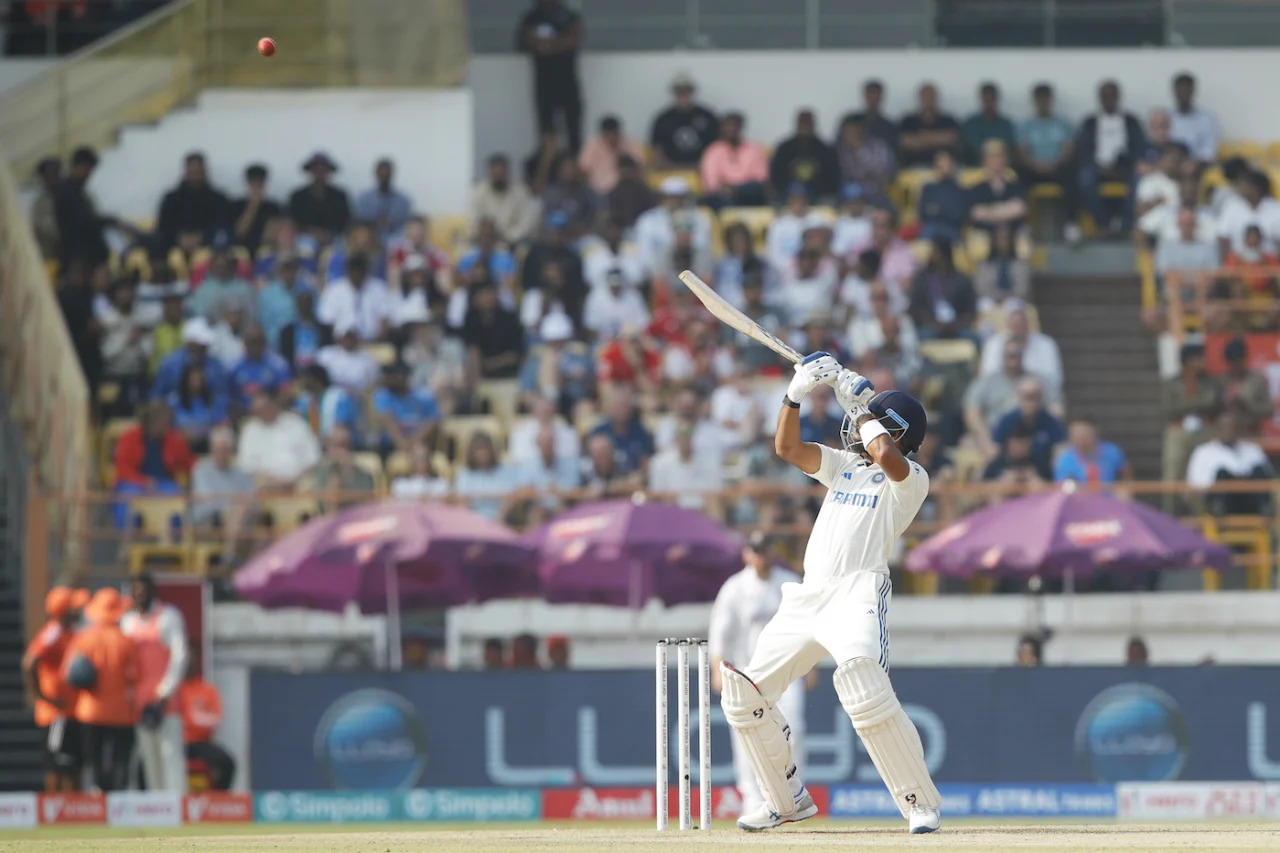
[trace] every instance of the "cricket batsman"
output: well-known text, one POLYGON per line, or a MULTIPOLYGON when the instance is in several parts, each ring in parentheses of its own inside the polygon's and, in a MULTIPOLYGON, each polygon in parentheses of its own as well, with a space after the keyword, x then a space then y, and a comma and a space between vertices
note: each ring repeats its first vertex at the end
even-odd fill
MULTIPOLYGON (((725 660, 749 660, 762 630, 778 610, 785 585, 800 582, 800 575, 774 564, 768 537, 763 531, 754 531, 743 549, 744 568, 730 577, 719 590, 711 611, 708 635, 712 668, 712 689, 721 692, 719 664, 725 660)), ((805 689, 816 685, 816 671, 811 671, 803 677, 787 686, 776 705, 790 722, 790 741, 797 766, 803 753, 805 689)), ((745 751, 735 738, 732 743, 734 771, 741 800, 741 814, 758 812, 764 799, 755 780, 755 772, 745 751)))
POLYGON ((729 661, 721 662, 722 707, 740 748, 749 756, 765 801, 758 811, 740 816, 738 827, 753 832, 813 817, 818 811, 798 774, 792 755, 788 722, 777 705, 784 690, 829 653, 838 664, 832 680, 843 707, 913 834, 932 832, 940 827, 940 796, 926 767, 920 736, 900 704, 889 681, 887 613, 891 592, 887 561, 895 542, 913 519, 928 493, 928 474, 906 457, 918 448, 926 432, 926 415, 920 402, 902 391, 877 392, 868 380, 844 368, 827 352, 814 352, 797 364, 779 415, 775 444, 777 455, 829 488, 805 549, 803 582, 784 585, 779 610, 762 630, 748 664, 740 669, 729 661), (842 429, 844 451, 801 441, 798 409, 803 399, 819 384, 832 385, 846 414, 842 429))

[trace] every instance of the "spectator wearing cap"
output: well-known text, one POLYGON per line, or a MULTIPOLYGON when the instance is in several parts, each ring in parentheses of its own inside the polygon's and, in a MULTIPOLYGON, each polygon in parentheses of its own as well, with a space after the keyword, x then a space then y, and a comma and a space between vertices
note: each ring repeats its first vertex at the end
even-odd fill
POLYGON ((1072 421, 1068 428, 1068 446, 1058 455, 1054 464, 1053 477, 1054 482, 1074 481, 1084 483, 1112 483, 1133 478, 1128 458, 1117 444, 1100 440, 1095 426, 1086 420, 1072 421))
POLYGON ((918 90, 918 110, 903 117, 898 128, 898 157, 901 168, 928 168, 934 161, 938 150, 946 149, 957 157, 961 146, 960 126, 952 116, 939 109, 937 88, 931 83, 923 83, 918 90))
POLYGON ((293 296, 296 318, 280 330, 277 349, 295 372, 314 362, 319 351, 332 341, 332 327, 321 322, 316 315, 316 299, 313 290, 304 287, 295 289, 293 296))
POLYGON ((1132 193, 1122 200, 1118 209, 1112 209, 1101 195, 1101 187, 1104 182, 1122 182, 1132 188, 1136 168, 1146 144, 1142 126, 1136 117, 1120 109, 1120 90, 1117 83, 1108 79, 1098 89, 1099 111, 1084 119, 1077 136, 1078 168, 1077 178, 1080 200, 1098 227, 1116 234, 1127 234, 1132 224, 1132 193))
POLYGON ((855 256, 868 249, 873 249, 880 254, 879 276, 881 280, 905 292, 916 274, 917 260, 909 244, 897 234, 897 213, 891 209, 874 208, 871 214, 871 237, 867 243, 854 247, 851 254, 855 256))
POLYGON ((558 160, 553 171, 553 179, 542 194, 542 206, 546 214, 562 213, 568 217, 568 231, 575 239, 588 232, 594 225, 601 206, 601 199, 586 182, 575 158, 565 155, 558 160))
POLYGON ((759 143, 743 138, 745 116, 739 112, 730 112, 723 117, 720 127, 720 138, 708 146, 702 156, 699 166, 703 189, 707 195, 705 201, 717 209, 726 205, 767 205, 766 185, 769 179, 769 159, 766 150, 759 143))
POLYGON ((1065 210, 1072 230, 1077 210, 1074 172, 1075 132, 1071 125, 1054 111, 1054 90, 1048 83, 1039 83, 1032 90, 1033 116, 1020 124, 1017 131, 1017 166, 1021 181, 1029 187, 1041 184, 1056 184, 1062 188, 1065 210))
POLYGON ((1064 377, 1060 350, 1053 338, 1042 332, 1032 330, 1026 304, 1016 298, 1005 302, 1006 327, 1004 331, 989 336, 982 346, 980 373, 995 373, 1002 370, 1004 352, 1011 341, 1022 348, 1024 368, 1056 389, 1062 389, 1064 377))
POLYGON ((588 183, 597 194, 605 197, 619 181, 619 161, 622 156, 628 156, 642 166, 646 158, 644 148, 634 140, 624 135, 620 119, 612 115, 601 118, 598 135, 588 140, 578 156, 578 163, 588 183))
POLYGON ((1268 176, 1259 170, 1248 169, 1240 175, 1235 183, 1238 196, 1224 204, 1217 217, 1217 233, 1221 257, 1225 258, 1231 251, 1240 251, 1245 248, 1245 237, 1248 226, 1258 226, 1263 237, 1262 250, 1266 252, 1275 252, 1276 240, 1280 235, 1280 204, 1272 195, 1272 188, 1268 176))
POLYGON ((346 277, 330 282, 323 290, 316 311, 317 316, 324 324, 350 326, 356 330, 361 340, 371 341, 386 338, 394 327, 396 316, 396 299, 386 282, 370 275, 368 259, 362 254, 351 254, 346 261, 346 277))
POLYGON ((374 169, 375 185, 357 195, 354 207, 354 216, 357 220, 370 223, 384 245, 402 231, 412 212, 412 200, 394 186, 395 162, 385 157, 378 160, 374 169))
POLYGON ((649 272, 668 268, 678 229, 689 233, 689 244, 695 252, 704 253, 711 249, 711 225, 708 217, 694 206, 687 181, 679 176, 670 176, 662 181, 660 188, 662 195, 661 204, 642 214, 636 222, 634 238, 641 260, 649 272))
POLYGON ((228 228, 229 203, 226 196, 208 183, 205 158, 201 152, 190 152, 185 157, 182 179, 177 186, 162 198, 156 221, 156 238, 163 249, 171 248, 176 242, 178 234, 185 232, 199 232, 205 245, 211 244, 216 234, 228 228))
POLYGON ((1175 108, 1171 115, 1171 138, 1186 146, 1195 162, 1203 168, 1216 162, 1220 133, 1218 123, 1213 116, 1195 104, 1196 90, 1196 80, 1190 73, 1177 74, 1173 81, 1175 108))
POLYGON ((278 397, 270 390, 260 389, 253 399, 250 416, 242 426, 237 451, 237 466, 252 475, 260 488, 273 491, 292 491, 300 479, 310 472, 320 460, 321 454, 319 442, 305 420, 293 411, 282 410, 278 397))
POLYGON ((207 275, 193 294, 188 297, 187 308, 190 314, 216 322, 222 318, 228 310, 239 310, 251 317, 256 306, 256 295, 252 285, 238 274, 231 253, 224 247, 215 251, 211 258, 207 275))
POLYGON ((1162 406, 1166 419, 1162 465, 1163 479, 1173 481, 1185 479, 1188 460, 1193 449, 1209 438, 1208 423, 1222 406, 1223 390, 1219 381, 1205 371, 1204 345, 1194 343, 1183 344, 1180 354, 1181 374, 1166 381, 1162 389, 1162 406))
POLYGON ((1047 481, 1053 479, 1053 459, 1067 439, 1067 432, 1060 420, 1046 408, 1043 386, 1041 380, 1029 374, 1018 381, 1016 387, 1017 407, 1003 414, 996 422, 992 432, 992 440, 999 445, 1003 445, 1006 439, 1016 432, 1024 432, 1031 440, 1031 460, 1039 477, 1047 481))
POLYGON ((500 304, 498 290, 491 280, 482 279, 472 284, 469 304, 461 330, 460 336, 468 351, 469 375, 475 379, 517 378, 525 349, 524 332, 516 313, 500 304))
POLYGON ((274 391, 280 391, 287 387, 292 377, 291 369, 283 357, 269 349, 265 331, 259 324, 250 324, 243 334, 245 355, 230 371, 231 388, 234 402, 247 409, 253 395, 260 388, 266 387, 274 391))
POLYGON ((595 369, 588 350, 583 346, 572 346, 573 326, 566 315, 553 313, 544 317, 538 327, 539 343, 521 365, 518 386, 523 402, 537 415, 541 401, 549 401, 562 417, 570 419, 574 416, 576 407, 592 398, 595 390, 595 369))
POLYGON ((261 162, 247 166, 244 175, 246 190, 245 196, 230 202, 227 217, 233 242, 246 248, 255 258, 261 246, 268 222, 278 218, 284 213, 282 207, 267 195, 268 169, 261 162))
POLYGON ((652 208, 658 203, 658 196, 649 185, 645 178, 639 162, 624 154, 618 161, 619 179, 605 199, 605 208, 608 216, 621 222, 625 228, 633 227, 640 215, 652 208))
POLYGON ((871 239, 872 226, 868 202, 867 193, 861 185, 854 183, 843 186, 838 214, 832 228, 831 253, 840 258, 847 258, 855 247, 866 243, 871 239))
POLYGON ((1223 357, 1227 367, 1221 378, 1223 389, 1223 404, 1239 416, 1242 428, 1252 435, 1262 430, 1262 425, 1274 417, 1274 409, 1266 376, 1248 367, 1248 349, 1244 338, 1236 335, 1223 346, 1223 357))
POLYGON ((822 201, 836 196, 841 185, 840 170, 834 149, 819 138, 815 132, 816 121, 812 109, 801 109, 796 115, 793 135, 779 143, 774 152, 770 166, 770 183, 775 196, 790 192, 790 187, 797 182, 803 184, 810 199, 822 201))
POLYGON ((696 87, 692 77, 682 73, 676 76, 671 85, 673 103, 656 116, 651 127, 650 141, 655 167, 661 169, 697 169, 705 151, 719 136, 719 122, 710 109, 696 102, 696 87))
POLYGON ((862 122, 867 134, 880 139, 888 145, 891 151, 897 151, 898 128, 895 122, 883 114, 884 85, 879 79, 870 79, 864 82, 862 90, 863 98, 863 110, 846 114, 840 124, 851 119, 862 122))
POLYGON ((1024 191, 1009 167, 1008 150, 1004 142, 998 139, 990 139, 983 143, 981 155, 983 170, 983 180, 969 190, 969 219, 973 226, 993 236, 996 231, 1005 230, 1011 235, 1017 235, 1025 225, 1027 214, 1027 205, 1024 191))
POLYGON ((161 401, 152 401, 141 409, 138 423, 124 432, 117 442, 114 453, 116 492, 124 494, 139 494, 154 493, 175 494, 181 491, 179 483, 188 477, 195 460, 187 443, 180 431, 173 426, 172 411, 161 401))
POLYGON ((316 152, 302 164, 302 170, 310 174, 310 183, 293 192, 289 201, 289 214, 300 229, 311 233, 322 244, 327 244, 333 235, 345 232, 351 220, 350 202, 346 192, 330 183, 331 176, 337 171, 337 165, 324 152, 316 152))
POLYGON ((107 261, 110 255, 103 229, 114 223, 114 218, 100 214, 94 200, 87 190, 87 184, 98 164, 98 157, 93 148, 81 147, 73 151, 67 178, 61 182, 55 195, 54 211, 59 237, 59 258, 64 270, 76 261, 85 264, 90 270, 107 261))
POLYGON ((198 364, 204 368, 207 382, 216 393, 226 393, 229 386, 226 372, 218 361, 210 356, 210 348, 214 342, 213 328, 202 318, 197 317, 184 322, 182 333, 182 348, 175 350, 159 364, 152 389, 152 398, 163 399, 179 389, 181 377, 188 364, 198 364))
POLYGON ((379 450, 385 454, 394 450, 408 452, 414 443, 430 440, 441 416, 435 397, 427 388, 411 388, 409 384, 410 371, 404 364, 396 363, 383 368, 383 386, 373 391, 372 408, 381 430, 379 450))
POLYGON ((937 177, 922 188, 919 204, 919 217, 922 227, 921 234, 926 239, 945 238, 954 242, 962 238, 964 226, 970 215, 970 195, 957 179, 956 160, 952 150, 945 148, 935 152, 934 163, 937 177))
POLYGON ((325 368, 332 382, 358 396, 371 389, 378 380, 380 368, 373 356, 362 347, 358 329, 353 319, 343 318, 333 324, 333 343, 323 347, 316 353, 315 362, 325 368))
POLYGON ((786 188, 785 205, 766 230, 765 241, 766 258, 777 272, 783 273, 789 268, 801 249, 805 232, 810 228, 826 225, 825 218, 813 212, 810 207, 808 188, 803 182, 795 181, 786 188))
POLYGON ((839 128, 835 148, 841 183, 846 190, 852 186, 858 186, 867 196, 884 199, 893 183, 897 168, 895 155, 888 143, 867 131, 864 121, 847 116, 839 128))
POLYGON ((582 20, 578 13, 559 0, 538 0, 521 19, 516 35, 516 46, 519 51, 530 55, 533 64, 535 111, 540 134, 555 135, 558 121, 563 122, 571 150, 575 152, 582 146, 582 102, 577 63, 583 35, 582 20))
POLYGON ((1015 129, 1011 120, 999 111, 1000 90, 994 82, 983 82, 979 89, 979 111, 967 118, 961 126, 961 138, 966 162, 975 165, 982 165, 985 144, 992 139, 998 140, 1004 144, 1006 150, 1011 150, 1015 144, 1015 129))
POLYGON ((532 239, 538 227, 540 219, 540 204, 524 183, 512 179, 509 158, 503 154, 494 154, 489 158, 485 177, 474 186, 470 210, 470 229, 473 233, 481 219, 489 219, 493 221, 500 239, 509 244, 514 245, 526 242, 532 239))
POLYGON ((676 426, 671 446, 654 455, 648 469, 648 490, 665 495, 677 506, 718 516, 718 508, 711 502, 706 493, 718 492, 723 486, 723 478, 720 455, 695 452, 694 443, 694 426, 690 423, 680 423, 676 426))
POLYGON ((62 180, 62 161, 56 157, 45 157, 36 165, 35 174, 37 182, 37 189, 29 211, 29 216, 42 258, 46 261, 58 260, 59 236, 56 212, 56 198, 58 187, 62 180))
POLYGON ((361 434, 361 409, 355 398, 345 388, 332 384, 327 370, 321 365, 313 363, 300 370, 291 407, 292 411, 304 419, 313 433, 321 438, 327 437, 335 426, 340 425, 348 428, 355 437, 361 434))

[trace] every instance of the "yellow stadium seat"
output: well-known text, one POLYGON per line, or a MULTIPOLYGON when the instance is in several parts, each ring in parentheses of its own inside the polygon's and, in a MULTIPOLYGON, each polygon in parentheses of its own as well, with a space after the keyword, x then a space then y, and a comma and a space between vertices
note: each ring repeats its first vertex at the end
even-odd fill
POLYGON ((1261 142, 1252 140, 1224 140, 1219 143, 1218 150, 1218 159, 1223 160, 1233 157, 1241 157, 1247 160, 1256 161, 1263 159, 1267 150, 1261 142))
POLYGON ((1207 202, 1213 190, 1221 186, 1225 186, 1227 182, 1221 168, 1217 166, 1212 166, 1205 170, 1201 177, 1200 188, 1200 200, 1203 204, 1207 202))
POLYGON ((104 486, 109 489, 115 486, 114 452, 115 446, 121 435, 137 422, 131 419, 117 418, 108 421, 101 429, 99 435, 99 460, 101 479, 104 486))
POLYGON ((501 423, 497 417, 485 415, 447 417, 442 421, 441 436, 445 443, 444 450, 454 464, 460 464, 465 460, 467 448, 473 436, 478 433, 487 433, 493 441, 498 458, 505 454, 504 435, 501 423))
POLYGON ((647 175, 646 180, 650 187, 658 191, 662 182, 668 178, 675 177, 684 179, 688 185, 690 193, 694 195, 702 194, 701 176, 697 170, 652 170, 647 175))
POLYGON ((515 379, 488 379, 479 383, 478 394, 481 399, 488 401, 490 413, 500 419, 503 424, 511 424, 515 417, 518 406, 519 396, 519 382, 515 379))
POLYGON ((410 455, 402 451, 395 451, 387 457, 385 468, 386 474, 389 480, 394 480, 399 477, 408 476, 412 470, 412 459, 410 455))
POLYGON ((263 498, 261 504, 263 515, 269 518, 274 534, 279 535, 290 532, 319 515, 320 511, 317 501, 314 497, 303 495, 284 495, 263 498))
POLYGON ((936 180, 937 174, 933 169, 905 169, 899 172, 891 191, 892 201, 904 215, 908 212, 914 215, 924 185, 936 180))
POLYGON ((937 364, 973 363, 977 358, 978 354, 977 345, 971 340, 964 337, 954 339, 938 339, 919 342, 920 355, 926 359, 937 364))
POLYGON ((362 345, 362 349, 370 355, 371 355, 377 364, 384 367, 393 364, 396 360, 396 349, 393 344, 384 342, 370 342, 362 345))
POLYGON ((381 459, 377 453, 369 452, 357 452, 352 454, 354 464, 359 468, 370 474, 374 480, 374 490, 379 494, 385 494, 387 487, 387 478, 381 459))
POLYGON ((173 543, 176 539, 172 534, 173 526, 176 522, 182 534, 180 538, 186 538, 188 527, 186 520, 187 502, 185 498, 172 496, 139 496, 130 499, 128 505, 128 516, 130 529, 147 538, 173 543))
POLYGON ((1103 182, 1100 187, 1100 195, 1105 198, 1118 199, 1125 198, 1131 193, 1131 189, 1130 185, 1123 182, 1103 182))
POLYGON ((729 225, 740 222, 746 226, 751 233, 753 244, 758 252, 763 252, 765 248, 765 235, 769 226, 776 217, 775 209, 765 206, 758 207, 727 207, 720 211, 719 220, 721 238, 724 231, 729 225))
POLYGON ((428 222, 428 240, 431 245, 447 253, 455 262, 466 250, 470 242, 470 225, 467 215, 441 215, 431 217, 428 222))

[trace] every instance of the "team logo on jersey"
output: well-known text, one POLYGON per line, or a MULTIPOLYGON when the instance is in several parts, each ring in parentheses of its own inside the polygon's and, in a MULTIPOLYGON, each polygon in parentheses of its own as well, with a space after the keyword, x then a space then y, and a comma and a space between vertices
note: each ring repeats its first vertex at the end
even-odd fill
POLYGON ((877 484, 882 483, 885 479, 885 474, 882 472, 878 472, 872 475, 871 482, 873 484, 877 484))

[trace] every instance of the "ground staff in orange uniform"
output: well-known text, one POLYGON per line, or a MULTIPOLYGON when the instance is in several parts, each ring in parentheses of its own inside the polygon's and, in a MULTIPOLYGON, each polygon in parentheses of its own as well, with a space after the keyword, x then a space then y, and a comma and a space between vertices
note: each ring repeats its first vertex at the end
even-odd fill
POLYGON ((156 599, 154 578, 145 572, 134 577, 132 584, 133 607, 126 612, 121 621, 121 629, 137 646, 140 677, 136 698, 138 717, 136 736, 147 789, 184 793, 188 787, 181 712, 171 701, 186 671, 187 646, 185 625, 180 610, 156 599))
POLYGON ((189 640, 187 677, 178 688, 174 701, 182 713, 187 758, 202 761, 209 769, 211 787, 215 790, 230 790, 235 771, 235 761, 224 748, 213 741, 213 735, 223 718, 223 709, 220 694, 216 686, 203 679, 199 644, 189 640))
POLYGON ((33 706, 35 723, 45 734, 46 763, 45 790, 51 792, 79 790, 82 763, 82 736, 78 723, 68 714, 75 692, 60 676, 65 652, 71 640, 82 609, 89 598, 87 590, 57 586, 46 595, 45 609, 49 619, 28 645, 22 663, 22 668, 28 701, 33 706))
POLYGON ((92 770, 95 783, 101 791, 123 790, 127 787, 136 719, 134 693, 139 676, 138 658, 134 643, 120 631, 119 622, 126 606, 116 589, 105 588, 97 591, 83 611, 89 626, 75 635, 65 652, 62 670, 63 678, 77 689, 72 714, 84 730, 85 758, 92 770))

